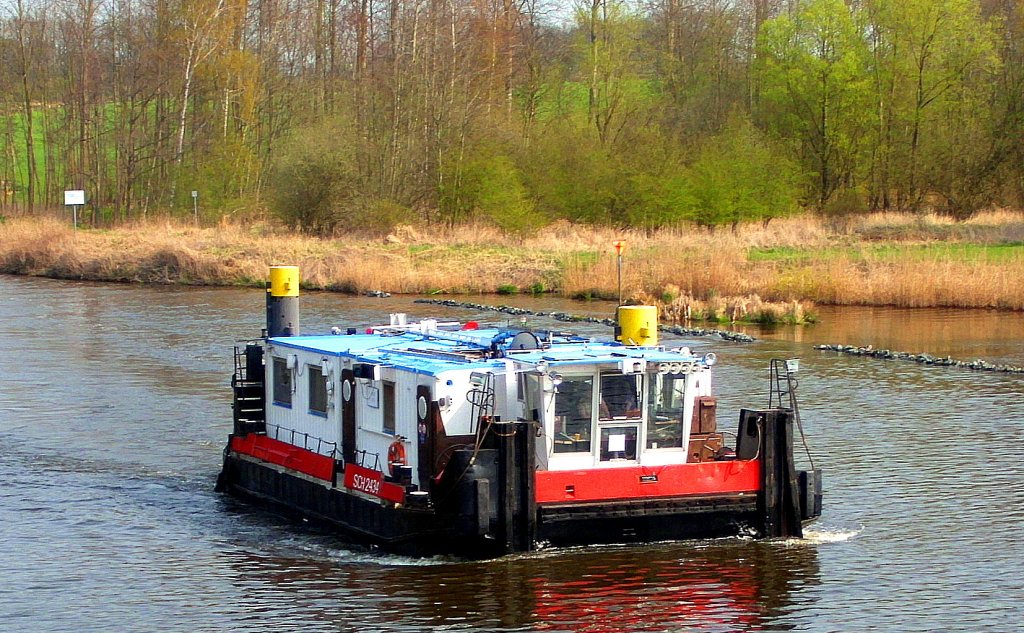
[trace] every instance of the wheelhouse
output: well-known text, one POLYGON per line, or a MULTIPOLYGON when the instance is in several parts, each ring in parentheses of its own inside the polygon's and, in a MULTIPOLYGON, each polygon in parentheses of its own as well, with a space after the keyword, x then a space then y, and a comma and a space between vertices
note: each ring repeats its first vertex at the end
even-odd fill
POLYGON ((420 455, 424 452, 443 453, 453 442, 468 441, 479 431, 480 418, 531 420, 537 424, 536 454, 538 470, 571 470, 676 464, 702 459, 702 451, 690 452, 691 439, 699 434, 702 447, 715 429, 713 423, 702 431, 698 420, 715 418, 710 369, 714 355, 697 356, 688 349, 638 348, 611 342, 600 343, 556 333, 531 334, 531 349, 507 349, 499 359, 489 353, 499 340, 506 344, 522 332, 493 329, 464 332, 438 329, 437 323, 427 323, 425 328, 386 326, 381 333, 330 336, 270 338, 267 342, 266 380, 269 386, 266 432, 269 436, 332 458, 344 458, 374 469, 387 466, 387 453, 393 442, 401 442, 406 463, 422 465, 409 473, 411 485, 427 488, 444 454, 420 455), (427 440, 434 430, 446 439, 440 446, 427 440), (429 429, 432 407, 440 426, 429 429))

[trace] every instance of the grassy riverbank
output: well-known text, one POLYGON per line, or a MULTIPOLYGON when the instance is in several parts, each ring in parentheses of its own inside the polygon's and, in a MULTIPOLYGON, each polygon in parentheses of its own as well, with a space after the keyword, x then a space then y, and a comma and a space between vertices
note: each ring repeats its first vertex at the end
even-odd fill
POLYGON ((836 223, 809 215, 738 227, 736 231, 664 230, 653 234, 557 224, 527 238, 510 238, 489 227, 434 228, 404 227, 389 236, 316 239, 263 226, 223 225, 206 229, 164 222, 106 230, 78 230, 49 219, 10 218, 0 225, 0 272, 63 278, 129 282, 240 285, 260 285, 271 263, 289 263, 301 266, 304 286, 313 289, 429 294, 553 291, 569 296, 616 296, 616 264, 611 242, 626 239, 624 295, 661 303, 669 315, 772 320, 798 318, 810 302, 830 304, 1024 309, 1024 214, 990 211, 962 224, 933 216, 871 215, 836 223))

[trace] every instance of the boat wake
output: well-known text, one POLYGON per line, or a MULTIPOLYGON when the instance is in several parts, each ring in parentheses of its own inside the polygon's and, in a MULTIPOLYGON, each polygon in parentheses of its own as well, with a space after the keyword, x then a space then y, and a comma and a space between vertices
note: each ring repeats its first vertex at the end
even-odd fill
POLYGON ((798 541, 813 544, 819 544, 843 542, 851 540, 863 532, 863 526, 860 526, 855 529, 821 526, 804 530, 804 537, 798 541))
POLYGON ((436 556, 416 557, 384 552, 373 548, 367 549, 353 547, 352 549, 342 548, 329 548, 322 556, 334 563, 361 565, 375 565, 385 567, 427 567, 469 563, 473 561, 440 555, 436 556))

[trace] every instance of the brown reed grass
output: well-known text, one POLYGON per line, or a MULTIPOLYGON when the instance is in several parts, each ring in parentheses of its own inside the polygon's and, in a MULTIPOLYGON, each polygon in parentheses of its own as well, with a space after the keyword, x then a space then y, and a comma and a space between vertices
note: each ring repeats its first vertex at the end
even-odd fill
POLYGON ((199 228, 167 221, 154 221, 108 230, 90 229, 74 232, 64 223, 48 218, 9 218, 0 225, 0 272, 65 278, 153 283, 262 285, 268 265, 283 263, 300 265, 305 287, 360 292, 377 290, 401 293, 490 293, 502 286, 551 290, 570 296, 617 296, 617 263, 611 242, 626 239, 622 290, 626 298, 658 300, 671 315, 699 312, 720 319, 791 318, 810 307, 802 302, 911 307, 979 307, 1024 310, 1024 256, 1011 254, 996 261, 912 248, 937 243, 936 235, 944 235, 942 243, 987 244, 1011 243, 1024 232, 1024 214, 994 209, 959 224, 945 217, 878 214, 853 218, 842 222, 806 215, 709 232, 689 226, 652 232, 555 223, 532 236, 509 238, 491 226, 433 227, 401 227, 389 236, 344 236, 320 240, 264 224, 246 225, 223 222, 215 227, 199 228), (800 258, 751 258, 752 249, 798 249, 800 258), (892 249, 877 251, 881 235, 892 249))

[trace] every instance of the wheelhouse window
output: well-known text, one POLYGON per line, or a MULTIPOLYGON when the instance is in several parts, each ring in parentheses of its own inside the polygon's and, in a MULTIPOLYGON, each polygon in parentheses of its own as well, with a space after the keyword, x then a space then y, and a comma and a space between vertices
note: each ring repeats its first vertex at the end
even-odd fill
POLYGON ((394 434, 396 429, 395 418, 395 382, 383 381, 383 430, 385 433, 394 434))
POLYGON ((583 376, 566 375, 557 387, 555 404, 554 453, 589 453, 591 449, 592 428, 593 423, 594 377, 589 375, 583 376))
POLYGON ((685 375, 658 374, 650 376, 648 399, 648 418, 646 447, 651 449, 681 447, 683 438, 683 419, 685 380, 685 375))
POLYGON ((609 426, 601 428, 600 451, 600 461, 622 461, 637 460, 638 424, 626 426, 609 426))
POLYGON ((525 419, 536 421, 540 419, 540 412, 542 405, 541 377, 536 374, 529 374, 524 372, 517 374, 517 398, 521 411, 520 415, 525 419))
POLYGON ((326 417, 327 413, 327 392, 325 379, 322 372, 322 367, 318 365, 307 365, 309 404, 309 412, 316 415, 326 417))
POLYGON ((641 417, 640 404, 642 400, 642 375, 605 374, 601 376, 600 420, 605 420, 641 417))
POLYGON ((273 384, 272 389, 273 403, 280 406, 291 407, 292 403, 292 372, 287 366, 287 360, 282 357, 273 357, 273 365, 272 372, 273 384))

